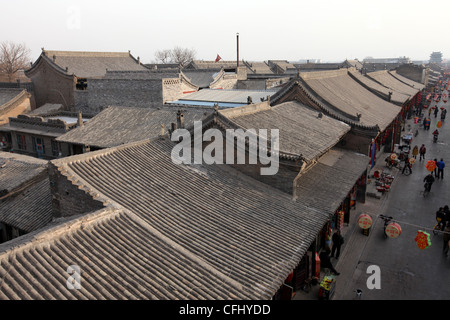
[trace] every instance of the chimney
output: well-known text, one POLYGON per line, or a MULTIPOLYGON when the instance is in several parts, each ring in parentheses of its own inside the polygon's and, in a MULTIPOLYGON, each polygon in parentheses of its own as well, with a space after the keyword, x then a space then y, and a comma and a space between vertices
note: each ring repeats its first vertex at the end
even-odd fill
POLYGON ((173 122, 171 124, 171 130, 170 128, 169 133, 170 137, 172 137, 172 133, 177 129, 177 124, 173 122))
POLYGON ((139 66, 141 64, 139 55, 137 58, 137 59, 139 66))
POLYGON ((389 94, 388 101, 391 102, 391 100, 393 92, 389 92, 389 94))
POLYGON ((82 114, 81 109, 78 113, 78 127, 82 127, 84 125, 82 117, 82 114))
POLYGON ((184 128, 184 113, 180 110, 178 110, 177 115, 177 127, 180 128, 184 128))
POLYGON ((56 63, 56 55, 53 55, 53 62, 56 63))
POLYGON ((165 125, 163 124, 161 124, 161 133, 160 134, 162 138, 165 134, 165 125))

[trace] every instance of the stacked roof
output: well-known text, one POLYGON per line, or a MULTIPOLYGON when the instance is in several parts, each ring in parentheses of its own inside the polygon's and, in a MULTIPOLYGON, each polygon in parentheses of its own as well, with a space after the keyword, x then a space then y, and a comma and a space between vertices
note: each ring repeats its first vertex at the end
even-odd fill
POLYGON ((97 195, 97 199, 119 209, 104 213, 104 218, 93 224, 85 223, 81 226, 71 223, 70 230, 56 232, 49 229, 29 240, 23 247, 8 251, 19 244, 13 240, 6 248, 3 244, 1 260, 4 293, 8 298, 27 297, 58 297, 66 294, 64 272, 69 265, 78 264, 84 271, 81 291, 71 293, 83 297, 171 299, 175 298, 204 299, 236 298, 241 299, 270 299, 304 254, 329 216, 298 203, 293 203, 289 195, 252 179, 227 166, 175 165, 170 156, 174 144, 167 140, 156 139, 116 148, 52 161, 61 173, 88 193, 97 195), (20 285, 24 280, 32 277, 37 271, 40 275, 26 286, 20 285), (4 278, 7 269, 14 270, 4 278))
POLYGON ((359 117, 358 123, 363 126, 371 127, 378 126, 380 131, 384 131, 393 121, 400 111, 400 107, 395 105, 380 98, 362 86, 352 78, 349 75, 346 69, 322 72, 315 72, 305 73, 301 75, 302 79, 311 90, 330 105, 338 109, 340 113, 349 118, 354 117, 359 117))

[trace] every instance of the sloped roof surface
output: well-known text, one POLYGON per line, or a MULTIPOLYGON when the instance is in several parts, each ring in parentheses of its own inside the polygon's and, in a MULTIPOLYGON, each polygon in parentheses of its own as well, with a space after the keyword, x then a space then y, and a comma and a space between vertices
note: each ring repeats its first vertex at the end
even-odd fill
POLYGON ((318 112, 293 101, 280 104, 273 107, 260 108, 248 113, 241 115, 238 109, 247 108, 247 107, 236 108, 231 111, 225 110, 219 111, 225 116, 241 127, 247 129, 279 129, 279 146, 280 152, 289 153, 293 155, 302 155, 305 160, 312 160, 325 152, 338 143, 341 137, 350 130, 350 126, 342 122, 324 115, 320 117, 318 112))
MULTIPOLYGON (((91 119, 81 127, 76 128, 57 138, 56 141, 71 143, 89 145, 103 148, 115 146, 158 136, 161 132, 161 124, 164 124, 166 132, 170 129, 171 123, 177 123, 177 113, 180 108, 172 107, 161 109, 157 109, 126 107, 110 106, 91 119)), ((185 126, 191 125, 194 121, 199 120, 205 117, 205 113, 210 113, 212 110, 190 108, 188 109, 183 109, 185 126)))
POLYGON ((23 89, 5 88, 0 88, 0 113, 1 111, 1 106, 9 102, 16 97, 21 93, 22 93, 23 89))
POLYGON ((418 93, 420 89, 419 87, 415 88, 400 81, 395 77, 387 70, 378 71, 367 73, 367 76, 372 79, 393 90, 407 95, 412 96, 411 97, 418 93))
POLYGON ((78 77, 93 78, 103 77, 106 73, 107 70, 116 71, 131 71, 148 70, 144 65, 138 64, 136 60, 131 56, 129 52, 94 52, 60 51, 47 51, 47 50, 42 53, 53 63, 53 57, 55 57, 55 64, 68 74, 74 74, 78 77))
POLYGON ((0 151, 0 191, 5 190, 9 192, 20 186, 24 183, 34 178, 38 175, 47 170, 48 161, 13 153, 4 152, 0 151))
POLYGON ((353 116, 361 113, 360 124, 371 127, 378 125, 381 131, 391 124, 400 111, 400 107, 384 100, 374 94, 351 78, 347 73, 346 69, 334 71, 311 72, 301 74, 302 78, 311 89, 319 96, 338 109, 353 116))
POLYGON ((14 249, 14 255, 9 255, 8 246, 0 245, 1 275, 10 270, 1 293, 9 298, 69 296, 73 298, 131 298, 170 299, 186 297, 190 299, 270 299, 280 287, 287 276, 298 263, 330 216, 292 201, 291 196, 252 179, 227 166, 213 165, 176 165, 171 160, 171 153, 175 143, 158 139, 52 161, 59 171, 90 194, 96 194, 98 200, 118 209, 113 212, 105 212, 105 217, 92 224, 81 218, 78 227, 73 223, 67 224, 66 231, 42 233, 24 242, 24 250, 14 249), (85 273, 83 290, 65 290, 66 278, 63 274, 68 265, 79 264, 85 273), (22 277, 31 278, 36 271, 40 275, 33 280, 22 283, 22 277), (17 270, 30 270, 21 276, 17 270), (36 244, 40 238, 45 244, 36 244))
POLYGON ((180 100, 204 101, 215 102, 221 102, 240 103, 247 104, 247 100, 250 95, 254 103, 260 102, 261 98, 267 99, 267 96, 270 96, 276 93, 278 91, 276 89, 272 90, 242 90, 232 89, 228 90, 224 89, 204 89, 196 92, 185 95, 180 100))
POLYGON ((167 299, 223 299, 250 298, 242 286, 232 281, 212 268, 204 270, 205 264, 194 257, 183 248, 172 243, 164 241, 164 237, 148 224, 124 209, 107 208, 55 227, 50 226, 40 233, 33 233, 0 245, 0 276, 2 280, 0 299, 21 300, 107 300, 148 299, 152 300, 167 299), (68 271, 69 266, 77 266, 80 272, 80 289, 70 289, 67 284, 70 275, 68 271))
POLYGON ((33 184, 17 195, 7 198, 0 206, 0 221, 24 231, 29 232, 40 229, 52 221, 52 196, 50 190, 49 178, 45 178, 40 181, 33 184))
POLYGON ((348 195, 348 193, 353 187, 355 183, 368 167, 370 161, 370 157, 350 151, 336 148, 334 148, 321 157, 317 163, 298 178, 294 187, 295 189, 296 201, 305 205, 317 208, 325 213, 334 214, 336 210, 348 195))
POLYGON ((361 74, 361 73, 355 70, 349 71, 349 73, 359 81, 368 87, 377 92, 381 93, 388 98, 389 97, 389 93, 392 92, 391 100, 399 103, 402 104, 412 98, 410 95, 399 92, 384 86, 370 78, 361 74))

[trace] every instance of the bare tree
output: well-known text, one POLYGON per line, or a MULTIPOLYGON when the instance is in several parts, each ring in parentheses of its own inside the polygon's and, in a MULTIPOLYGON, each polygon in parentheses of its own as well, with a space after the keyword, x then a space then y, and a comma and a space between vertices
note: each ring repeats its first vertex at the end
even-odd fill
POLYGON ((182 68, 188 64, 190 62, 195 59, 196 53, 194 49, 181 48, 177 46, 171 52, 171 61, 174 63, 178 63, 182 68))
POLYGON ((194 49, 182 48, 177 46, 172 49, 159 50, 155 53, 155 57, 157 61, 164 64, 168 63, 172 63, 179 64, 181 68, 185 66, 190 62, 195 59, 196 53, 194 49))
POLYGON ((165 64, 169 63, 171 58, 171 50, 167 49, 163 49, 165 50, 160 50, 156 51, 155 56, 155 57, 158 63, 159 62, 165 64))
POLYGON ((0 45, 0 73, 6 75, 9 81, 13 81, 15 74, 20 70, 27 68, 29 66, 30 56, 30 50, 23 44, 18 44, 11 42, 2 42, 0 45))

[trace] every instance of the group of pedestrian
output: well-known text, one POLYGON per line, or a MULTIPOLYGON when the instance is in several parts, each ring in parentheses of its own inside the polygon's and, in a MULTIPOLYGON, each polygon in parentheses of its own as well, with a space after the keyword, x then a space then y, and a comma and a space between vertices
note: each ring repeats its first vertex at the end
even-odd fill
POLYGON ((437 158, 436 158, 433 160, 435 164, 435 169, 430 173, 433 174, 434 172, 434 177, 437 179, 443 179, 444 177, 444 173, 445 163, 442 157, 439 162, 437 158))
POLYGON ((321 252, 319 256, 321 263, 321 267, 330 269, 331 271, 334 275, 338 275, 340 274, 334 267, 331 261, 331 258, 334 258, 339 259, 342 244, 344 243, 344 239, 339 229, 333 234, 332 239, 332 246, 331 250, 330 247, 326 246, 325 250, 321 252))
POLYGON ((443 255, 448 256, 449 247, 450 241, 450 210, 448 205, 443 206, 445 207, 440 207, 438 211, 436 213, 436 219, 439 225, 439 229, 444 232, 443 233, 443 255))

